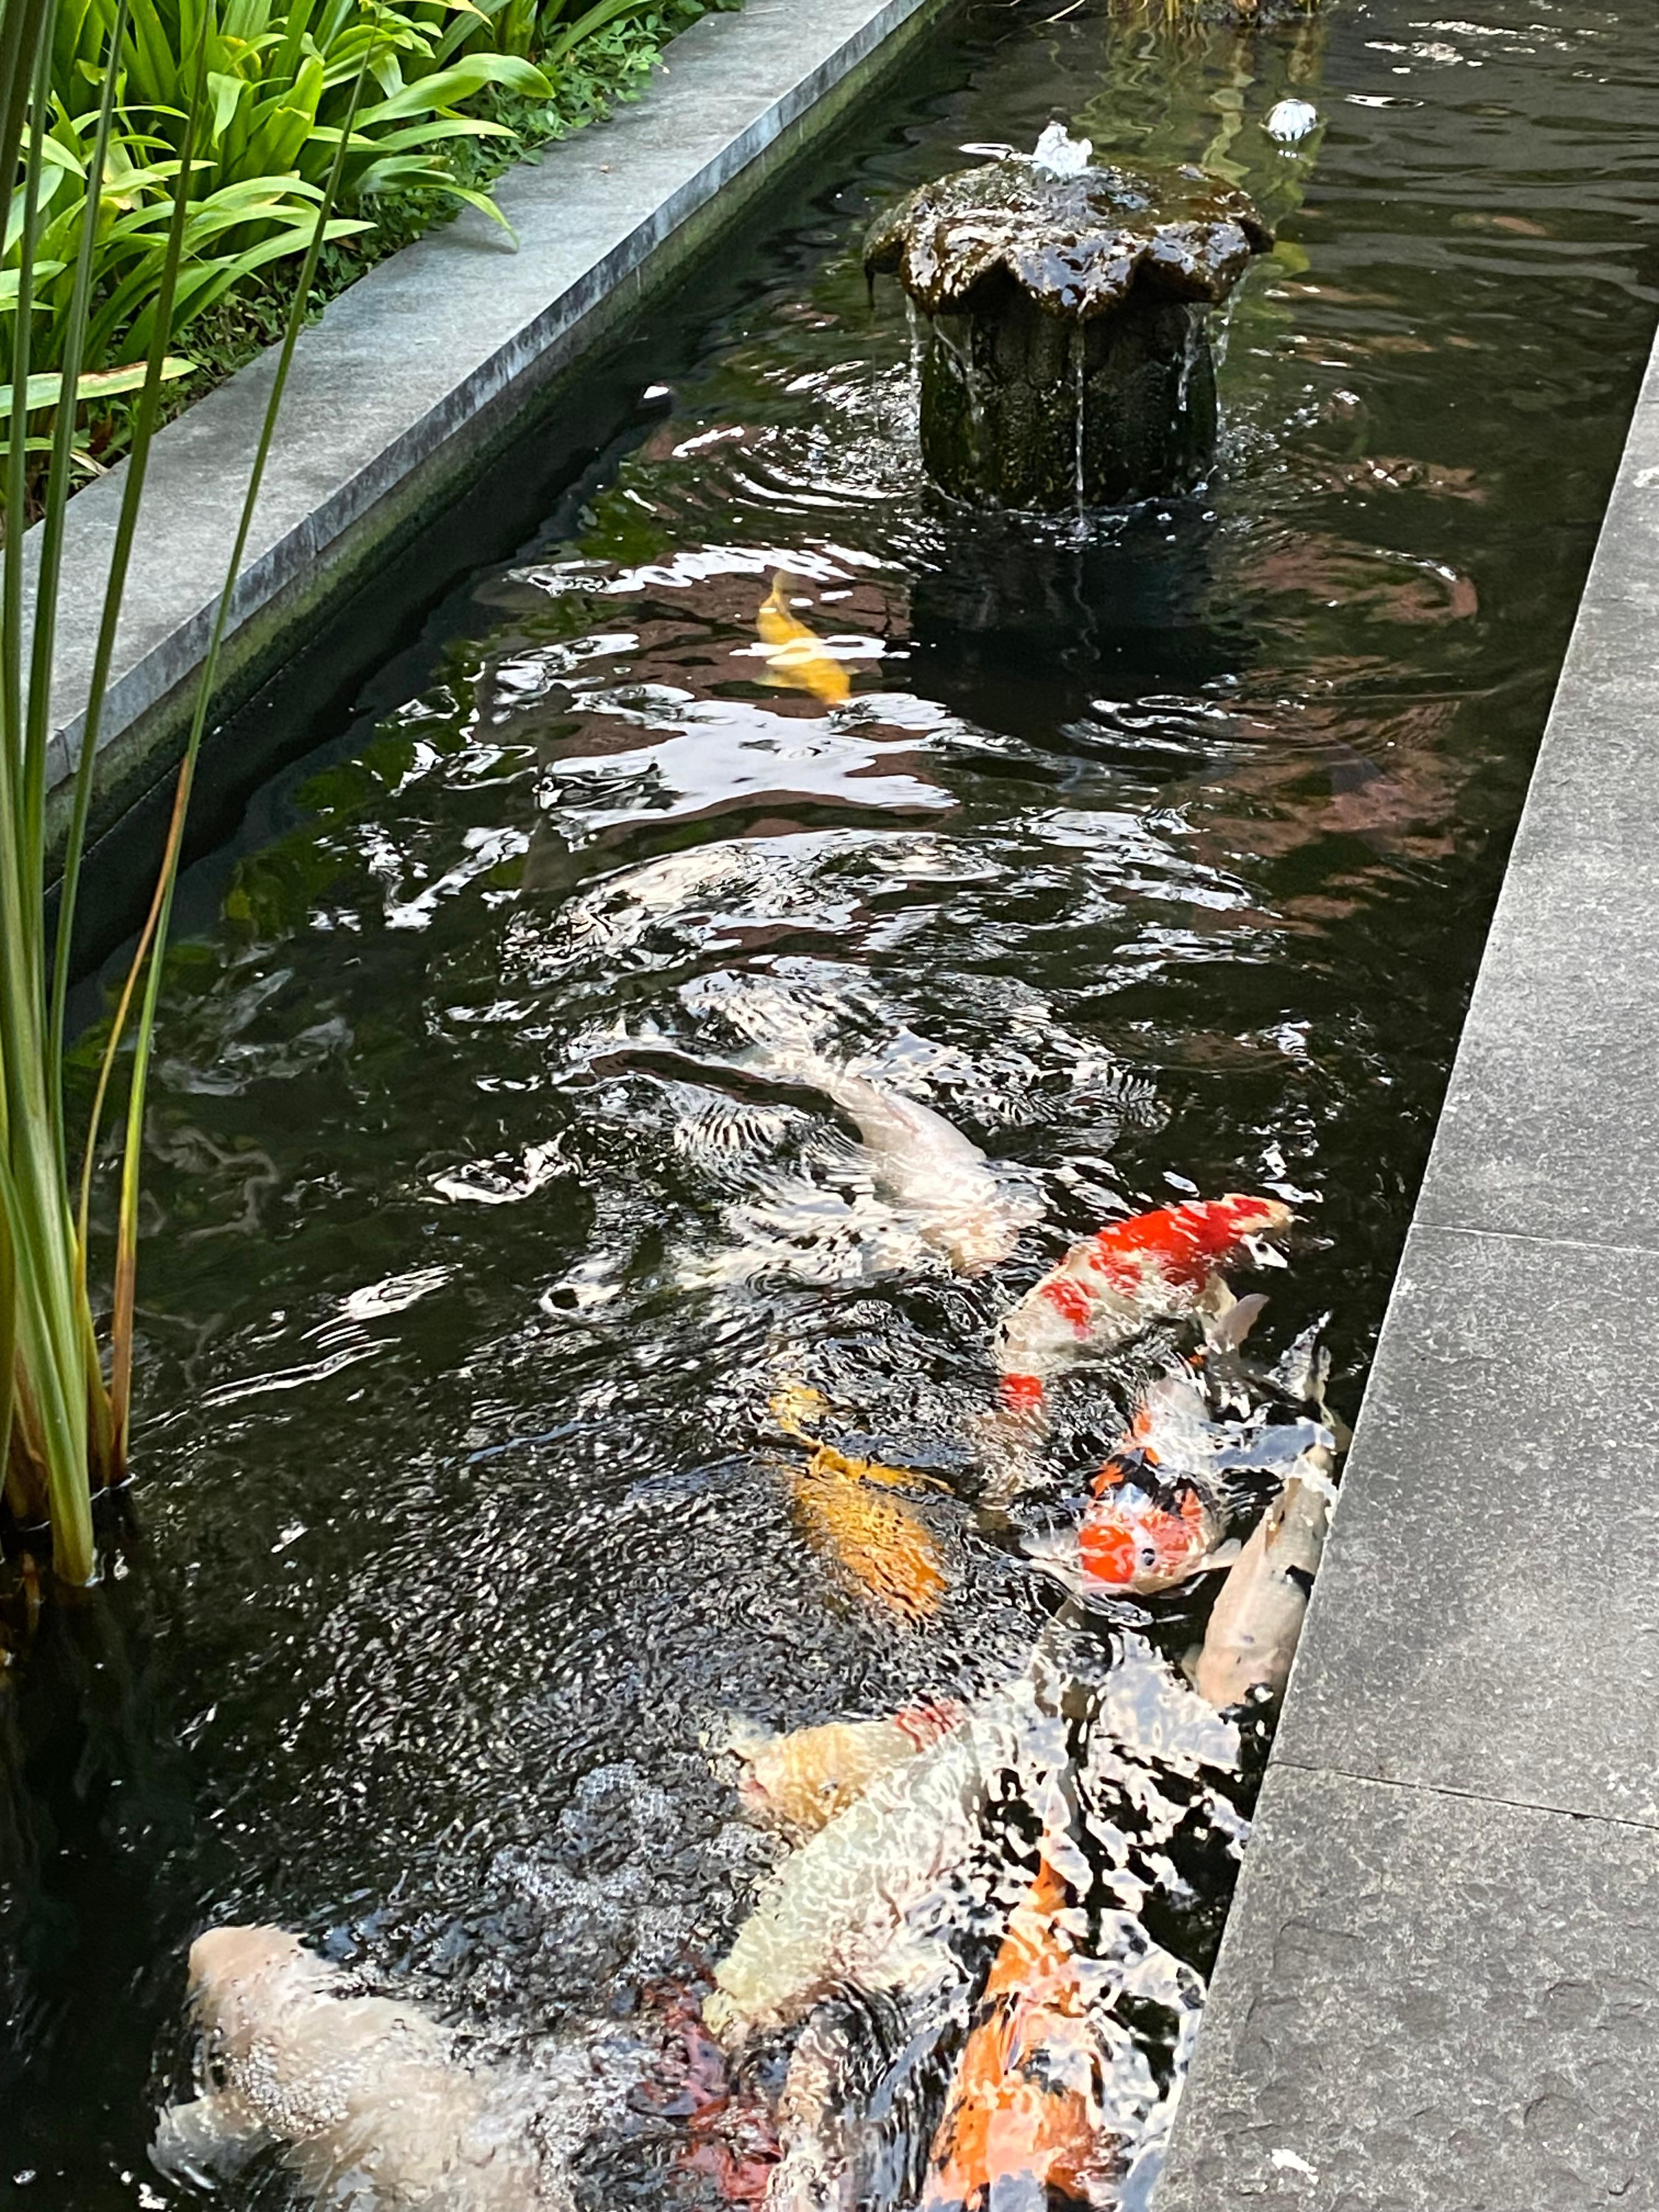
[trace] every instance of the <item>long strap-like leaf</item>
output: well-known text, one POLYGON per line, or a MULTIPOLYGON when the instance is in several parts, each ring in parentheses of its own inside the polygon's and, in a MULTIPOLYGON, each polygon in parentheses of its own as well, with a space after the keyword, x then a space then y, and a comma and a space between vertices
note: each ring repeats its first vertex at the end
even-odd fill
POLYGON ((9 1496, 10 1449, 14 1419, 17 1286, 11 1213, 5 1195, 6 1186, 0 1184, 0 1492, 9 1496))
MULTIPOLYGON (((29 786, 43 812, 45 757, 51 728, 52 640, 46 611, 57 608, 75 446, 76 404, 94 270, 104 173, 119 80, 119 57, 125 28, 127 0, 118 0, 103 79, 68 315, 64 326, 61 379, 47 486, 36 596, 36 617, 30 672, 26 750, 29 786)), ((70 928, 61 927, 55 951, 47 1043, 47 1071, 55 1141, 67 1177, 62 1079, 64 1014, 70 957, 70 928)), ((43 900, 44 883, 32 895, 43 900)), ((84 813, 79 828, 84 839, 84 813)))
MULTIPOLYGON (((0 795, 7 815, 10 848, 0 926, 4 933, 8 983, 32 991, 38 971, 32 959, 42 925, 38 908, 27 901, 28 871, 38 835, 23 805, 22 618, 27 515, 27 443, 19 416, 9 436, 5 470, 5 546, 0 572, 0 795), (14 870, 24 872, 21 881, 10 879, 14 870)), ((12 393, 27 393, 33 310, 34 262, 40 222, 43 137, 39 102, 49 87, 51 52, 47 10, 38 0, 12 0, 4 15, 33 15, 32 43, 16 56, 0 125, 0 174, 9 205, 31 100, 37 103, 23 166, 20 260, 8 379, 12 393), (13 108, 21 100, 15 132, 13 108)), ((10 1091, 22 1072, 15 1063, 7 1070, 10 1091)))
MULTIPOLYGON (((78 890, 102 715, 159 403, 161 347, 153 347, 137 403, 91 678, 66 843, 53 981, 53 1025, 61 1044, 78 890)), ((83 1279, 86 1266, 90 1186, 106 1099, 138 973, 153 936, 160 894, 159 885, 102 1056, 83 1157, 77 1227, 83 1279)), ((157 331, 164 331, 171 319, 188 222, 189 188, 196 119, 205 86, 205 50, 197 56, 195 94, 186 115, 184 155, 174 185, 172 212, 158 295, 157 331)))

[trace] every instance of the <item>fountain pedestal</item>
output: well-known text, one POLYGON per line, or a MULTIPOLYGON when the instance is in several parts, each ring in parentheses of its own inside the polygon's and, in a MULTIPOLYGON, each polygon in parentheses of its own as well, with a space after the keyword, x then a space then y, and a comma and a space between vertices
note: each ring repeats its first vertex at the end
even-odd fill
POLYGON ((1214 456, 1217 426, 1214 368, 1204 318, 1272 238, 1244 195, 1192 167, 1155 177, 1084 165, 1056 173, 1033 158, 1012 156, 919 189, 872 229, 865 251, 868 271, 893 270, 929 325, 921 380, 921 446, 927 470, 947 491, 972 502, 1032 509, 1113 504, 1186 488, 1201 477, 1214 456))

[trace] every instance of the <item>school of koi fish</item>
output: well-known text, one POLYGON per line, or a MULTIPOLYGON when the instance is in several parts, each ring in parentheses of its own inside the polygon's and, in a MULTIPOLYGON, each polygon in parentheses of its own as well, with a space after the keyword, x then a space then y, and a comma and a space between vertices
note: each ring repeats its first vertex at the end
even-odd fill
MULTIPOLYGON (((925 2212, 1036 2212, 1060 2204, 1131 2212, 1149 2203, 1202 1990, 1194 1970, 1153 1942, 1136 1910, 1145 1882, 1125 1858, 1104 1882, 1082 1838, 1114 1833, 1113 1802, 1133 1793, 1133 1729, 1221 1732, 1282 1694, 1325 1539, 1344 1431, 1324 1402, 1328 1359, 1310 1328, 1268 1372, 1251 1364, 1246 1342, 1267 1299, 1234 1295, 1229 1273, 1272 1256, 1295 1218, 1279 1198, 1235 1194, 1164 1206, 1112 1223, 1073 1247, 1005 1313, 990 1344, 975 1511, 988 1539, 1014 1545, 1053 1594, 1053 1610, 1023 1669, 984 1695, 771 1735, 735 1723, 713 1749, 748 1817, 773 1832, 783 1854, 729 1948, 702 1982, 666 1994, 633 2093, 680 2117, 684 2166, 722 2202, 791 2212, 847 2212, 915 2202, 925 2212), (1157 1328, 1170 1349, 1069 1519, 1025 1510, 1053 1483, 1044 1459, 1054 1388, 1157 1328), (1133 1631, 1146 1602, 1201 1577, 1218 1578, 1203 1639, 1177 1672, 1133 1631), (1158 2079, 1133 2026, 1152 2010, 1179 2021, 1172 2076, 1158 2079), (924 2056, 946 2086, 942 2106, 910 2092, 924 2056)), ((204 2095, 164 2115, 155 2154, 165 2170, 204 2177, 276 2145, 304 2187, 330 2202, 463 2211, 574 2203, 570 2155, 608 2110, 605 2054, 574 2050, 560 2080, 472 2065, 416 2007, 368 1993, 278 1928, 226 1927, 202 1935, 190 1954, 191 1992, 204 2036, 204 2095)), ((800 1533, 848 1594, 924 1637, 950 1586, 950 1558, 913 1504, 939 1478, 852 1455, 823 1436, 832 1410, 815 1389, 781 1376, 765 1415, 800 1533)), ((858 1128, 868 1177, 918 1224, 939 1265, 968 1276, 1007 1261, 1034 1219, 978 1147, 932 1109, 802 1045, 757 1052, 771 1074, 813 1088, 858 1128)))

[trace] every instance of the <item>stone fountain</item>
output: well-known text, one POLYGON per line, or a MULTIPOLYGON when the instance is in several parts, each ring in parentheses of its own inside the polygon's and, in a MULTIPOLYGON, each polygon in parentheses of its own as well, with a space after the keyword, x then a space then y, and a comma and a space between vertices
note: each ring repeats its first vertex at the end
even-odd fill
POLYGON ((872 228, 865 247, 866 272, 893 271, 928 327, 921 376, 921 446, 928 471, 947 492, 974 503, 1033 509, 1115 504, 1187 488, 1203 477, 1214 456, 1217 431, 1216 376, 1205 319, 1273 238, 1247 195, 1190 165, 1146 174, 1091 162, 1091 147, 1052 124, 1031 155, 1011 155, 918 188, 872 228))

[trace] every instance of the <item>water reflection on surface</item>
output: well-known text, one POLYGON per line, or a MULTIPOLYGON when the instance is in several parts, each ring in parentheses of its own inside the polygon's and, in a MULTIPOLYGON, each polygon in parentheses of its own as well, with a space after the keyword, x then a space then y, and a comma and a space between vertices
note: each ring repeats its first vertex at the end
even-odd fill
MULTIPOLYGON (((186 2084, 183 1948, 211 1919, 273 1921, 446 2021, 468 2053, 552 2072, 600 2042, 625 2082, 573 2161, 579 2203, 714 2203, 765 2174, 737 2136, 783 2085, 788 2039, 758 2039, 722 2135, 681 1994, 726 1951, 781 1847, 743 1813, 730 1737, 955 1700, 977 1716, 979 1792, 954 1862, 917 1875, 926 1955, 905 1948, 820 2014, 795 2078, 878 2118, 842 2149, 839 2203, 916 2192, 972 2002, 1044 1844, 1063 1829, 1086 1946, 1119 1977, 1109 2038, 1129 2203, 1143 2203, 1242 1849, 1265 1723, 1218 1721, 1179 1676, 1216 1578, 1074 1619, 980 1498, 994 1323, 1078 1237, 1122 1212, 1238 1188, 1280 1194, 1302 1218, 1258 1327, 1264 1364, 1328 1310, 1338 1409, 1352 1414, 1651 320, 1659 30, 1638 11, 1492 0, 1479 23, 1421 23, 1406 0, 1373 0, 1256 40, 1090 8, 1049 24, 995 9, 757 246, 744 279, 684 331, 674 401, 580 525, 483 576, 411 696, 264 795, 269 836, 192 886, 204 925, 173 957, 153 1123, 143 1314, 142 1547, 103 1615, 56 1623, 9 1705, 7 2130, 0 2198, 76 2208, 184 2201, 145 2157, 157 2105, 186 2084), (1113 518, 974 519, 932 495, 915 465, 910 336, 891 295, 868 307, 857 248, 868 213, 975 143, 1031 139, 1059 111, 1106 156, 1203 158, 1254 191, 1282 234, 1227 319, 1224 463, 1207 495, 1113 518), (1012 1259, 964 1278, 878 1181, 833 1102, 763 1061, 783 1032, 939 1110, 973 1138, 1027 1222, 1012 1259), (833 1444, 906 1469, 945 1586, 924 1619, 884 1607, 813 1543, 770 1401, 790 1385, 822 1393, 833 1444), (844 705, 769 682, 755 615, 775 574, 852 681, 844 705), (1286 149, 1261 124, 1287 94, 1314 101, 1323 129, 1286 149)), ((1072 1511, 1176 1328, 1057 1392, 1043 1479, 1072 1511)), ((283 2203, 295 2185, 269 2157, 224 2191, 232 2204, 283 2203)))

